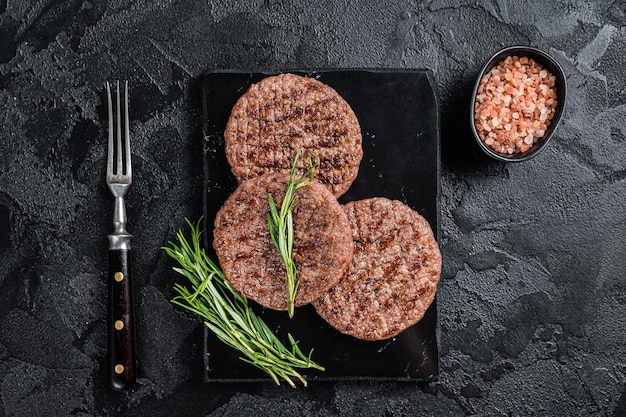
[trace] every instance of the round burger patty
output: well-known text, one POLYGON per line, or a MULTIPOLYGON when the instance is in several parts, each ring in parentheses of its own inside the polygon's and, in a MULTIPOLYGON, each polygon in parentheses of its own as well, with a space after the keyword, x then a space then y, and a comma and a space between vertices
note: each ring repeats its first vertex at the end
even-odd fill
POLYGON ((354 255, 349 267, 339 283, 313 303, 319 315, 339 331, 357 338, 369 340, 381 340, 395 336, 421 319, 434 298, 441 271, 441 254, 429 224, 422 216, 402 203, 384 198, 373 198, 345 204, 344 209, 348 216, 354 241, 354 255))
MULTIPOLYGON (((286 272, 269 234, 267 215, 269 211, 268 194, 273 195, 278 211, 290 178, 287 174, 276 173, 264 175, 242 182, 224 204, 216 216, 213 244, 224 274, 233 287, 249 298, 266 307, 277 310, 287 310, 288 299, 285 281, 286 272)), ((346 213, 326 186, 316 181, 296 191, 293 208, 294 234, 293 259, 297 268, 297 278, 300 282, 295 301, 296 306, 307 304, 318 298, 339 280, 347 268, 353 254, 353 241, 346 213)))
POLYGON ((238 181, 244 180, 268 173, 278 172, 289 173, 297 151, 302 149, 302 156, 298 162, 299 174, 307 169, 309 155, 317 166, 315 176, 320 182, 328 187, 337 198, 346 192, 356 177, 362 157, 362 138, 359 123, 352 109, 334 89, 313 78, 301 77, 291 73, 268 77, 253 85, 238 99, 231 112, 224 134, 226 155, 232 171, 238 181))

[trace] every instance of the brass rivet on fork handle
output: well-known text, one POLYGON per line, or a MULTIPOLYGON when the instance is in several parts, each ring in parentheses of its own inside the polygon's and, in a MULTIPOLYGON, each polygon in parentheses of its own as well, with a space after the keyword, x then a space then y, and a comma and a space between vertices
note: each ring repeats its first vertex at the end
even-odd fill
POLYGON ((108 365, 110 384, 113 389, 122 391, 131 388, 136 378, 136 370, 133 293, 132 291, 130 245, 131 236, 126 229, 127 221, 124 198, 132 182, 132 176, 128 108, 128 83, 124 84, 123 114, 121 108, 120 85, 117 81, 114 109, 110 85, 107 81, 106 87, 108 110, 108 141, 106 182, 114 198, 113 231, 109 236, 108 313, 108 365), (124 322, 119 321, 120 316, 124 318, 124 322))

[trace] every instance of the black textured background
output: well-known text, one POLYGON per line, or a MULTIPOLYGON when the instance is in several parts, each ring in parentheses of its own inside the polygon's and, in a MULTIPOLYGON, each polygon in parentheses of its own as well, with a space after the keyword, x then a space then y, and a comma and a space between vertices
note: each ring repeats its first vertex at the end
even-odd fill
POLYGON ((312 2, 186 0, 182 1, 0 1, 0 416, 252 416, 275 415, 330 416, 477 415, 624 416, 626 412, 626 8, 624 1, 379 1, 324 0, 312 2), (265 384, 202 384, 202 327, 196 319, 170 304, 174 276, 160 247, 183 225, 183 216, 197 217, 202 212, 201 103, 199 76, 206 69, 234 68, 253 71, 287 68, 366 68, 431 68, 437 80, 442 112, 442 241, 444 271, 437 299, 441 331, 441 369, 439 382, 427 384, 349 382, 317 384, 297 390, 265 384), (508 166, 480 156, 468 130, 467 104, 480 65, 498 49, 514 44, 532 45, 552 54, 566 70, 569 94, 565 118, 547 150, 528 162, 508 166), (134 261, 140 377, 135 390, 125 395, 108 390, 104 368, 106 337, 106 234, 110 231, 111 199, 104 183, 105 125, 102 88, 105 81, 121 78, 131 82, 134 182, 128 200, 135 253, 134 261))

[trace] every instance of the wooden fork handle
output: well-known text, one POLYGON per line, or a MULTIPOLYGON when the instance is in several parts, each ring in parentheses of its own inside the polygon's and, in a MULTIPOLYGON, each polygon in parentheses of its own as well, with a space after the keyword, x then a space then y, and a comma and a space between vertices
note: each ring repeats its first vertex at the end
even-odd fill
POLYGON ((128 390, 134 384, 136 377, 135 338, 133 300, 131 274, 130 249, 119 249, 117 250, 109 250, 109 266, 108 289, 109 298, 108 313, 108 364, 111 388, 120 391, 128 390))

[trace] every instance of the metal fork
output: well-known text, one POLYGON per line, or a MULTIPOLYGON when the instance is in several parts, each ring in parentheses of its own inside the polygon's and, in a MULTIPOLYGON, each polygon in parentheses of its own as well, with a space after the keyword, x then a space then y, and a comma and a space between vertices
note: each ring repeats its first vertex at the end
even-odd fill
POLYGON ((124 113, 121 112, 120 99, 120 85, 118 80, 116 92, 116 110, 114 114, 110 84, 106 83, 108 107, 108 148, 106 182, 114 197, 113 232, 108 235, 109 242, 108 311, 108 365, 111 387, 116 390, 127 390, 134 384, 136 377, 135 343, 133 302, 130 255, 130 244, 131 236, 126 229, 127 221, 124 198, 132 182, 132 176, 130 142, 128 108, 128 82, 124 83, 124 113), (122 119, 124 127, 122 132, 122 119))

